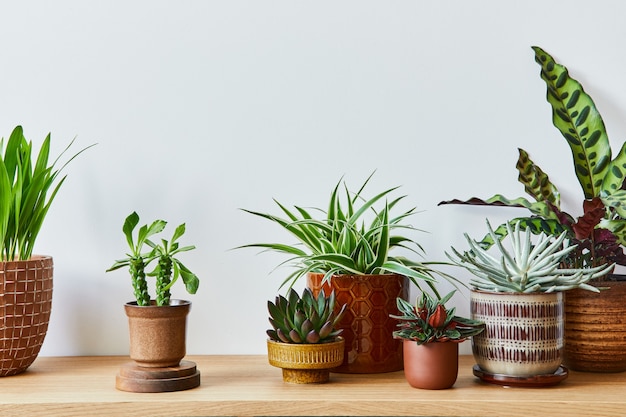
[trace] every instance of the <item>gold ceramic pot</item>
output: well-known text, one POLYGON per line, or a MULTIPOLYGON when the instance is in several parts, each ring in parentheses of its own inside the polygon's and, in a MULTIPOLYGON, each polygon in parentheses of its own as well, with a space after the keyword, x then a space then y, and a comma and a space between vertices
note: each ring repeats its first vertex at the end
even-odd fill
POLYGON ((295 344, 278 342, 271 340, 267 340, 268 356, 269 363, 273 366, 281 368, 284 382, 301 384, 316 383, 324 383, 329 381, 330 370, 338 366, 343 362, 344 352, 344 338, 338 337, 336 341, 327 343, 313 344, 295 344))

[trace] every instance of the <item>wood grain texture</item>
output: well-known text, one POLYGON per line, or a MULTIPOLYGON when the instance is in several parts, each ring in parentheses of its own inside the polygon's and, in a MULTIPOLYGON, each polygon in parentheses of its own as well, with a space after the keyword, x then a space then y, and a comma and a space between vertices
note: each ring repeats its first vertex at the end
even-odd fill
POLYGON ((626 414, 626 373, 600 374, 570 372, 569 378, 557 386, 548 388, 508 388, 482 383, 472 375, 473 359, 469 356, 461 356, 458 380, 452 389, 437 391, 413 389, 405 381, 403 372, 368 375, 331 374, 331 383, 320 385, 295 385, 283 383, 280 369, 269 366, 266 356, 189 356, 197 365, 202 377, 201 386, 187 391, 160 393, 129 393, 115 389, 115 378, 121 366, 128 361, 128 357, 40 357, 24 374, 0 379, 0 416, 65 416, 247 416, 348 415, 379 416, 423 415, 506 416, 616 416, 626 414))

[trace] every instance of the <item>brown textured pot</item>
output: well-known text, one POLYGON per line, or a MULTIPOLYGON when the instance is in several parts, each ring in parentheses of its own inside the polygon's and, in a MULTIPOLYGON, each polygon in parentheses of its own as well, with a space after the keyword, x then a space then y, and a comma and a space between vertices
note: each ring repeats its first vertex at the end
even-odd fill
POLYGON ((565 339, 564 364, 571 370, 593 372, 619 372, 626 371, 626 281, 610 281, 592 285, 609 288, 598 293, 577 289, 566 292, 565 339))
POLYGON ((283 381, 291 383, 303 384, 320 383, 325 383, 329 381, 330 369, 334 368, 342 363, 344 354, 344 339, 338 336, 337 341, 327 343, 315 344, 297 344, 283 343, 270 340, 267 341, 268 355, 268 360, 271 365, 282 369, 283 381))
POLYGON ((144 367, 161 368, 178 366, 186 353, 186 318, 190 310, 191 302, 182 300, 171 300, 170 306, 137 306, 137 302, 130 302, 124 305, 128 318, 130 339, 130 357, 139 366, 144 367))
POLYGON ((14 375, 24 372, 35 360, 46 336, 50 315, 52 299, 53 279, 53 257, 33 255, 30 260, 20 261, 0 262, 0 326, 0 376, 7 376, 14 375))
POLYGON ((552 374, 559 369, 562 359, 564 340, 564 296, 562 292, 521 294, 495 293, 471 290, 470 295, 471 315, 473 319, 485 322, 485 330, 472 338, 472 348, 475 360, 482 371, 494 374, 516 377, 523 377, 552 374))
POLYGON ((307 278, 307 284, 316 297, 323 288, 327 295, 334 290, 336 295, 336 309, 345 304, 349 305, 338 327, 343 329, 342 336, 345 340, 345 352, 343 364, 336 368, 333 372, 352 373, 379 373, 403 370, 402 340, 393 339, 392 334, 396 327, 396 321, 390 318, 390 314, 399 315, 395 298, 400 297, 407 300, 409 295, 409 281, 407 277, 393 274, 381 275, 341 275, 333 276, 329 283, 322 285, 323 274, 310 273, 307 278))
POLYGON ((458 374, 458 343, 454 342, 436 342, 419 345, 414 341, 410 340, 403 340, 404 348, 404 372, 407 382, 414 388, 438 390, 452 387, 456 381, 458 374))

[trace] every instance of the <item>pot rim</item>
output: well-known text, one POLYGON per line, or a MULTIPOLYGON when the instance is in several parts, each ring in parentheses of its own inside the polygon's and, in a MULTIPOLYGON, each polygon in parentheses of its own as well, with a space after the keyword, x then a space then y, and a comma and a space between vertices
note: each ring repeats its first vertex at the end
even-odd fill
POLYGON ((162 306, 158 306, 155 304, 155 300, 151 300, 151 304, 148 306, 138 306, 136 301, 130 301, 124 304, 131 308, 160 308, 181 307, 185 307, 191 305, 191 301, 179 299, 171 299, 169 305, 162 306))
POLYGON ((533 297, 542 296, 553 296, 557 294, 564 294, 564 291, 542 292, 533 292, 529 293, 515 292, 498 292, 482 290, 479 290, 471 288, 469 292, 474 293, 485 294, 497 296, 503 295, 501 296, 518 296, 522 297, 527 296, 535 296, 533 297))

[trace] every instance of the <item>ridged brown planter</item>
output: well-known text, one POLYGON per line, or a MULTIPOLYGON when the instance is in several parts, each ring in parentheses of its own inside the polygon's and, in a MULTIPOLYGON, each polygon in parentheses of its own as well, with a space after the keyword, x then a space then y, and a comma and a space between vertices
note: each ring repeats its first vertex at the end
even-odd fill
POLYGON ((570 369, 578 371, 597 372, 621 372, 626 371, 626 281, 610 281, 594 284, 595 286, 609 288, 598 293, 577 289, 566 292, 566 307, 564 364, 570 369))
POLYGON ((324 383, 328 382, 330 377, 330 370, 338 366, 343 362, 344 350, 344 339, 340 337, 336 341, 327 343, 315 344, 299 344, 283 343, 270 340, 267 341, 268 356, 268 360, 271 365, 282 369, 283 381, 290 383, 303 384, 324 383))
POLYGON ((381 275, 341 275, 333 276, 329 283, 322 285, 323 275, 311 273, 307 278, 307 284, 316 297, 323 288, 327 295, 334 290, 336 295, 336 308, 340 309, 343 304, 349 305, 338 327, 344 330, 341 335, 345 340, 345 353, 343 363, 333 372, 352 373, 378 373, 398 371, 403 369, 402 341, 394 339, 392 334, 396 327, 396 321, 390 318, 390 314, 399 315, 396 303, 397 296, 407 300, 409 295, 409 281, 407 277, 393 274, 381 275))
POLYGON ((521 377, 552 374, 558 370, 562 361, 564 338, 564 297, 563 292, 522 294, 494 293, 479 291, 470 291, 471 315, 473 319, 483 321, 485 325, 485 330, 472 338, 472 347, 474 358, 481 370, 493 374, 521 377))
POLYGON ((0 262, 0 326, 0 376, 7 376, 14 375, 24 372, 34 361, 39 353, 47 332, 51 309, 53 284, 53 258, 48 256, 33 256, 30 260, 20 261, 0 262))
POLYGON ((404 372, 406 380, 411 386, 415 388, 436 390, 449 388, 453 386, 456 381, 458 374, 458 343, 454 342, 435 342, 419 345, 414 341, 408 340, 404 340, 404 372))
POLYGON ((140 367, 162 368, 178 366, 186 353, 186 319, 191 307, 191 302, 182 300, 172 300, 169 306, 137 306, 136 301, 125 304, 125 311, 128 317, 130 341, 130 357, 140 367))

